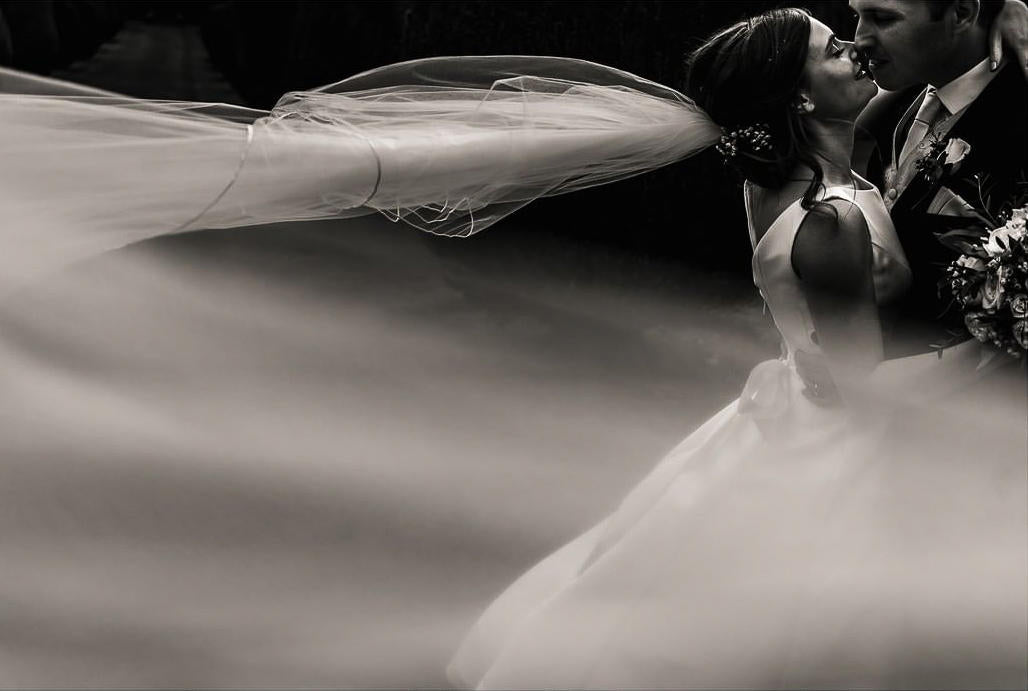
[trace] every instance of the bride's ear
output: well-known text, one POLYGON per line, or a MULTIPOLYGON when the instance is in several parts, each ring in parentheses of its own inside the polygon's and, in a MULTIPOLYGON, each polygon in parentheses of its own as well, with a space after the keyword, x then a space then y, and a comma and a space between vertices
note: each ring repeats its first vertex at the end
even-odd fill
POLYGON ((799 92, 792 105, 793 111, 800 115, 808 114, 814 111, 814 105, 807 94, 803 92, 799 92))

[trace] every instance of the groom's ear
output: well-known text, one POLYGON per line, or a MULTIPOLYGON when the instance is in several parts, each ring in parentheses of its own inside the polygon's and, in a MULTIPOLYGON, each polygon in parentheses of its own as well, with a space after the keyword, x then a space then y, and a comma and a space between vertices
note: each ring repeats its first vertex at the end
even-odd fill
POLYGON ((801 115, 808 114, 814 111, 814 105, 809 96, 809 95, 801 91, 798 94, 792 106, 796 113, 801 115))
POLYGON ((974 27, 977 22, 980 10, 980 0, 957 0, 953 4, 951 8, 954 32, 966 31, 974 27))

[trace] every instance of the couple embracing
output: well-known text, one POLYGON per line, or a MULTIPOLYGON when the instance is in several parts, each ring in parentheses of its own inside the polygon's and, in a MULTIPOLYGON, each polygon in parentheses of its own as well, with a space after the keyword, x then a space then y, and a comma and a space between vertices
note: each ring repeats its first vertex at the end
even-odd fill
POLYGON ((783 340, 783 358, 756 367, 741 395, 673 449, 607 518, 533 567, 492 603, 468 635, 448 669, 454 683, 490 688, 1023 688, 1026 682, 1026 468, 1024 363, 970 340, 939 279, 956 255, 938 238, 974 218, 980 186, 992 200, 1013 199, 1027 171, 1025 58, 992 60, 989 28, 999 24, 1008 43, 1023 42, 1028 11, 1020 2, 849 0, 858 22, 853 44, 799 9, 772 10, 717 33, 689 56, 686 92, 724 131, 717 149, 743 180, 755 278, 783 340))

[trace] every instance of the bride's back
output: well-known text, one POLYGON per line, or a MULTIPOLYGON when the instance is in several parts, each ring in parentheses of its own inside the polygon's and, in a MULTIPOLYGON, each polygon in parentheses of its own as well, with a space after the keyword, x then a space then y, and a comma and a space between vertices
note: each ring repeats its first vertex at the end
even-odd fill
POLYGON ((747 184, 744 189, 744 193, 747 197, 746 202, 748 220, 754 236, 753 241, 758 243, 770 227, 782 214, 786 210, 798 200, 802 198, 809 184, 809 181, 796 180, 787 182, 783 187, 776 189, 769 189, 753 184, 747 184))

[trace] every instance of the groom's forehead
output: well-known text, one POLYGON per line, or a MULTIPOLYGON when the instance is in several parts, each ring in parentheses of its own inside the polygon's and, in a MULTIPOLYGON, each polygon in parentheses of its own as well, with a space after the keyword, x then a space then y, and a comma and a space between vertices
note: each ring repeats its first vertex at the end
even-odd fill
POLYGON ((850 6, 855 12, 886 11, 901 15, 907 15, 924 6, 928 2, 937 1, 939 0, 847 0, 850 6))

